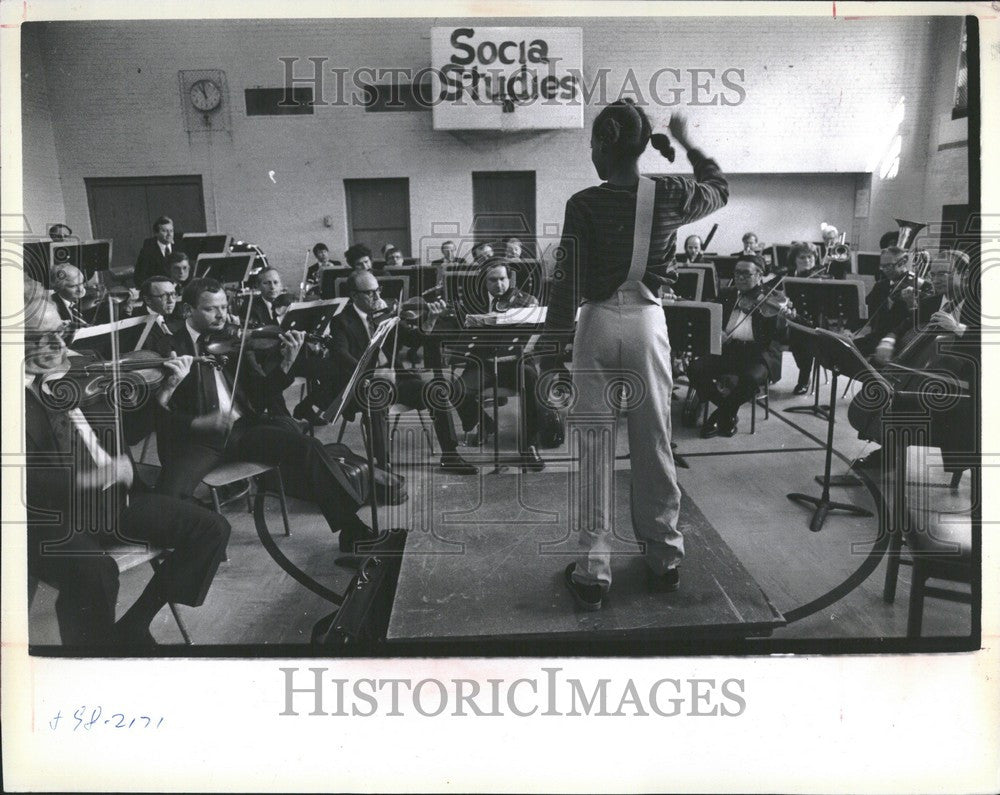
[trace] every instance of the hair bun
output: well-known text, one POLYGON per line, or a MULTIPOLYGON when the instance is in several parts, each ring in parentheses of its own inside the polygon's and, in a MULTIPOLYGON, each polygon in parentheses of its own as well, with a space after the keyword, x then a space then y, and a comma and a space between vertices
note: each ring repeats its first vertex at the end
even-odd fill
POLYGON ((669 139, 665 134, 660 133, 656 133, 651 136, 650 140, 654 148, 664 157, 670 162, 674 162, 675 156, 675 151, 669 139))

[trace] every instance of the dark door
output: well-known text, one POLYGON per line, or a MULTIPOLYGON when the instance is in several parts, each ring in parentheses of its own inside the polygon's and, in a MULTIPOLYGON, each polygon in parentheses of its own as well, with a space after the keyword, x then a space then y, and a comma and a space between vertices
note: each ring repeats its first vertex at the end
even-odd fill
POLYGON ((407 178, 378 178, 374 179, 344 179, 350 238, 350 244, 364 244, 373 251, 373 260, 380 259, 383 245, 390 244, 402 250, 407 257, 411 254, 410 235, 409 186, 407 178))
POLYGON ((112 178, 89 178, 85 180, 94 238, 113 240, 112 268, 130 268, 134 265, 143 240, 152 235, 152 225, 157 218, 163 215, 170 217, 174 222, 175 240, 179 241, 182 232, 206 232, 206 227, 202 181, 201 175, 185 176, 112 178))
MULTIPOLYGON (((534 256, 535 214, 536 206, 535 171, 502 171, 498 172, 473 172, 473 207, 474 215, 473 230, 477 242, 502 243, 512 236, 522 240, 525 258, 534 256)), ((496 254, 504 253, 502 247, 496 254)))

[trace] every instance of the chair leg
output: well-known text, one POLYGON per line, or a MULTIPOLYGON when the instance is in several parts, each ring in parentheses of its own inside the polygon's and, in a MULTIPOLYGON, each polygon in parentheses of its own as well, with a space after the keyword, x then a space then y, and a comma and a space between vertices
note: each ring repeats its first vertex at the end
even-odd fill
POLYGON ((910 593, 907 623, 907 638, 919 638, 921 633, 923 608, 925 596, 924 589, 926 582, 926 575, 924 569, 919 560, 915 560, 912 571, 912 581, 910 593))
POLYGON ((247 485, 247 509, 249 514, 253 514, 253 496, 254 488, 261 488, 260 484, 255 484, 253 479, 249 479, 247 485))
POLYGON ((750 433, 751 435, 755 434, 756 417, 757 407, 757 395, 755 395, 751 402, 751 424, 750 433))
POLYGON ((769 419, 769 384, 765 385, 764 400, 764 411, 765 409, 764 417, 765 421, 769 419))
POLYGON ((346 426, 348 421, 346 417, 343 417, 341 425, 337 439, 337 444, 341 443, 344 436, 346 430, 346 426))
POLYGON ((286 537, 290 536, 290 530, 283 479, 280 469, 276 467, 275 470, 278 487, 278 497, 284 525, 284 534, 286 537))
MULTIPOLYGON (((210 493, 215 512, 221 515, 222 513, 221 506, 217 491, 215 487, 209 486, 210 493)), ((228 562, 228 545, 222 560, 228 562)))
POLYGON ((430 451, 430 455, 433 457, 435 453, 433 441, 433 434, 430 433, 426 425, 422 409, 417 409, 417 413, 422 427, 422 432, 428 443, 430 451))
POLYGON ((958 470, 960 471, 953 472, 951 477, 950 486, 951 490, 957 490, 962 479, 964 474, 964 470, 958 470))

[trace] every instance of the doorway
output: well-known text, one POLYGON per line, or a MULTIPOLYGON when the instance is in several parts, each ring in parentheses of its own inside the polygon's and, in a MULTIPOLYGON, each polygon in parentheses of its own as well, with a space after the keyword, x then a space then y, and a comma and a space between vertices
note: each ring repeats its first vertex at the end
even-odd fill
POLYGON ((175 176, 111 178, 86 178, 85 182, 94 239, 112 239, 112 267, 116 269, 133 268, 143 240, 153 235, 152 226, 156 218, 165 215, 174 221, 175 240, 179 242, 182 232, 206 232, 202 178, 199 174, 175 176))
POLYGON ((535 257, 536 192, 534 171, 505 171, 483 172, 478 171, 472 173, 473 187, 473 232, 476 242, 504 243, 509 237, 516 237, 522 241, 525 257, 531 258, 535 257))

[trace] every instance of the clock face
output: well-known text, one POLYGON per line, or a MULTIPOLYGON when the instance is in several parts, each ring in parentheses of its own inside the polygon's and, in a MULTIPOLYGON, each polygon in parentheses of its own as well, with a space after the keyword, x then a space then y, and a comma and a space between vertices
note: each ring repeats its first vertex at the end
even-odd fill
POLYGON ((190 99, 195 108, 201 111, 212 111, 220 105, 222 98, 221 91, 218 85, 213 81, 209 79, 201 79, 194 83, 190 89, 190 99))

